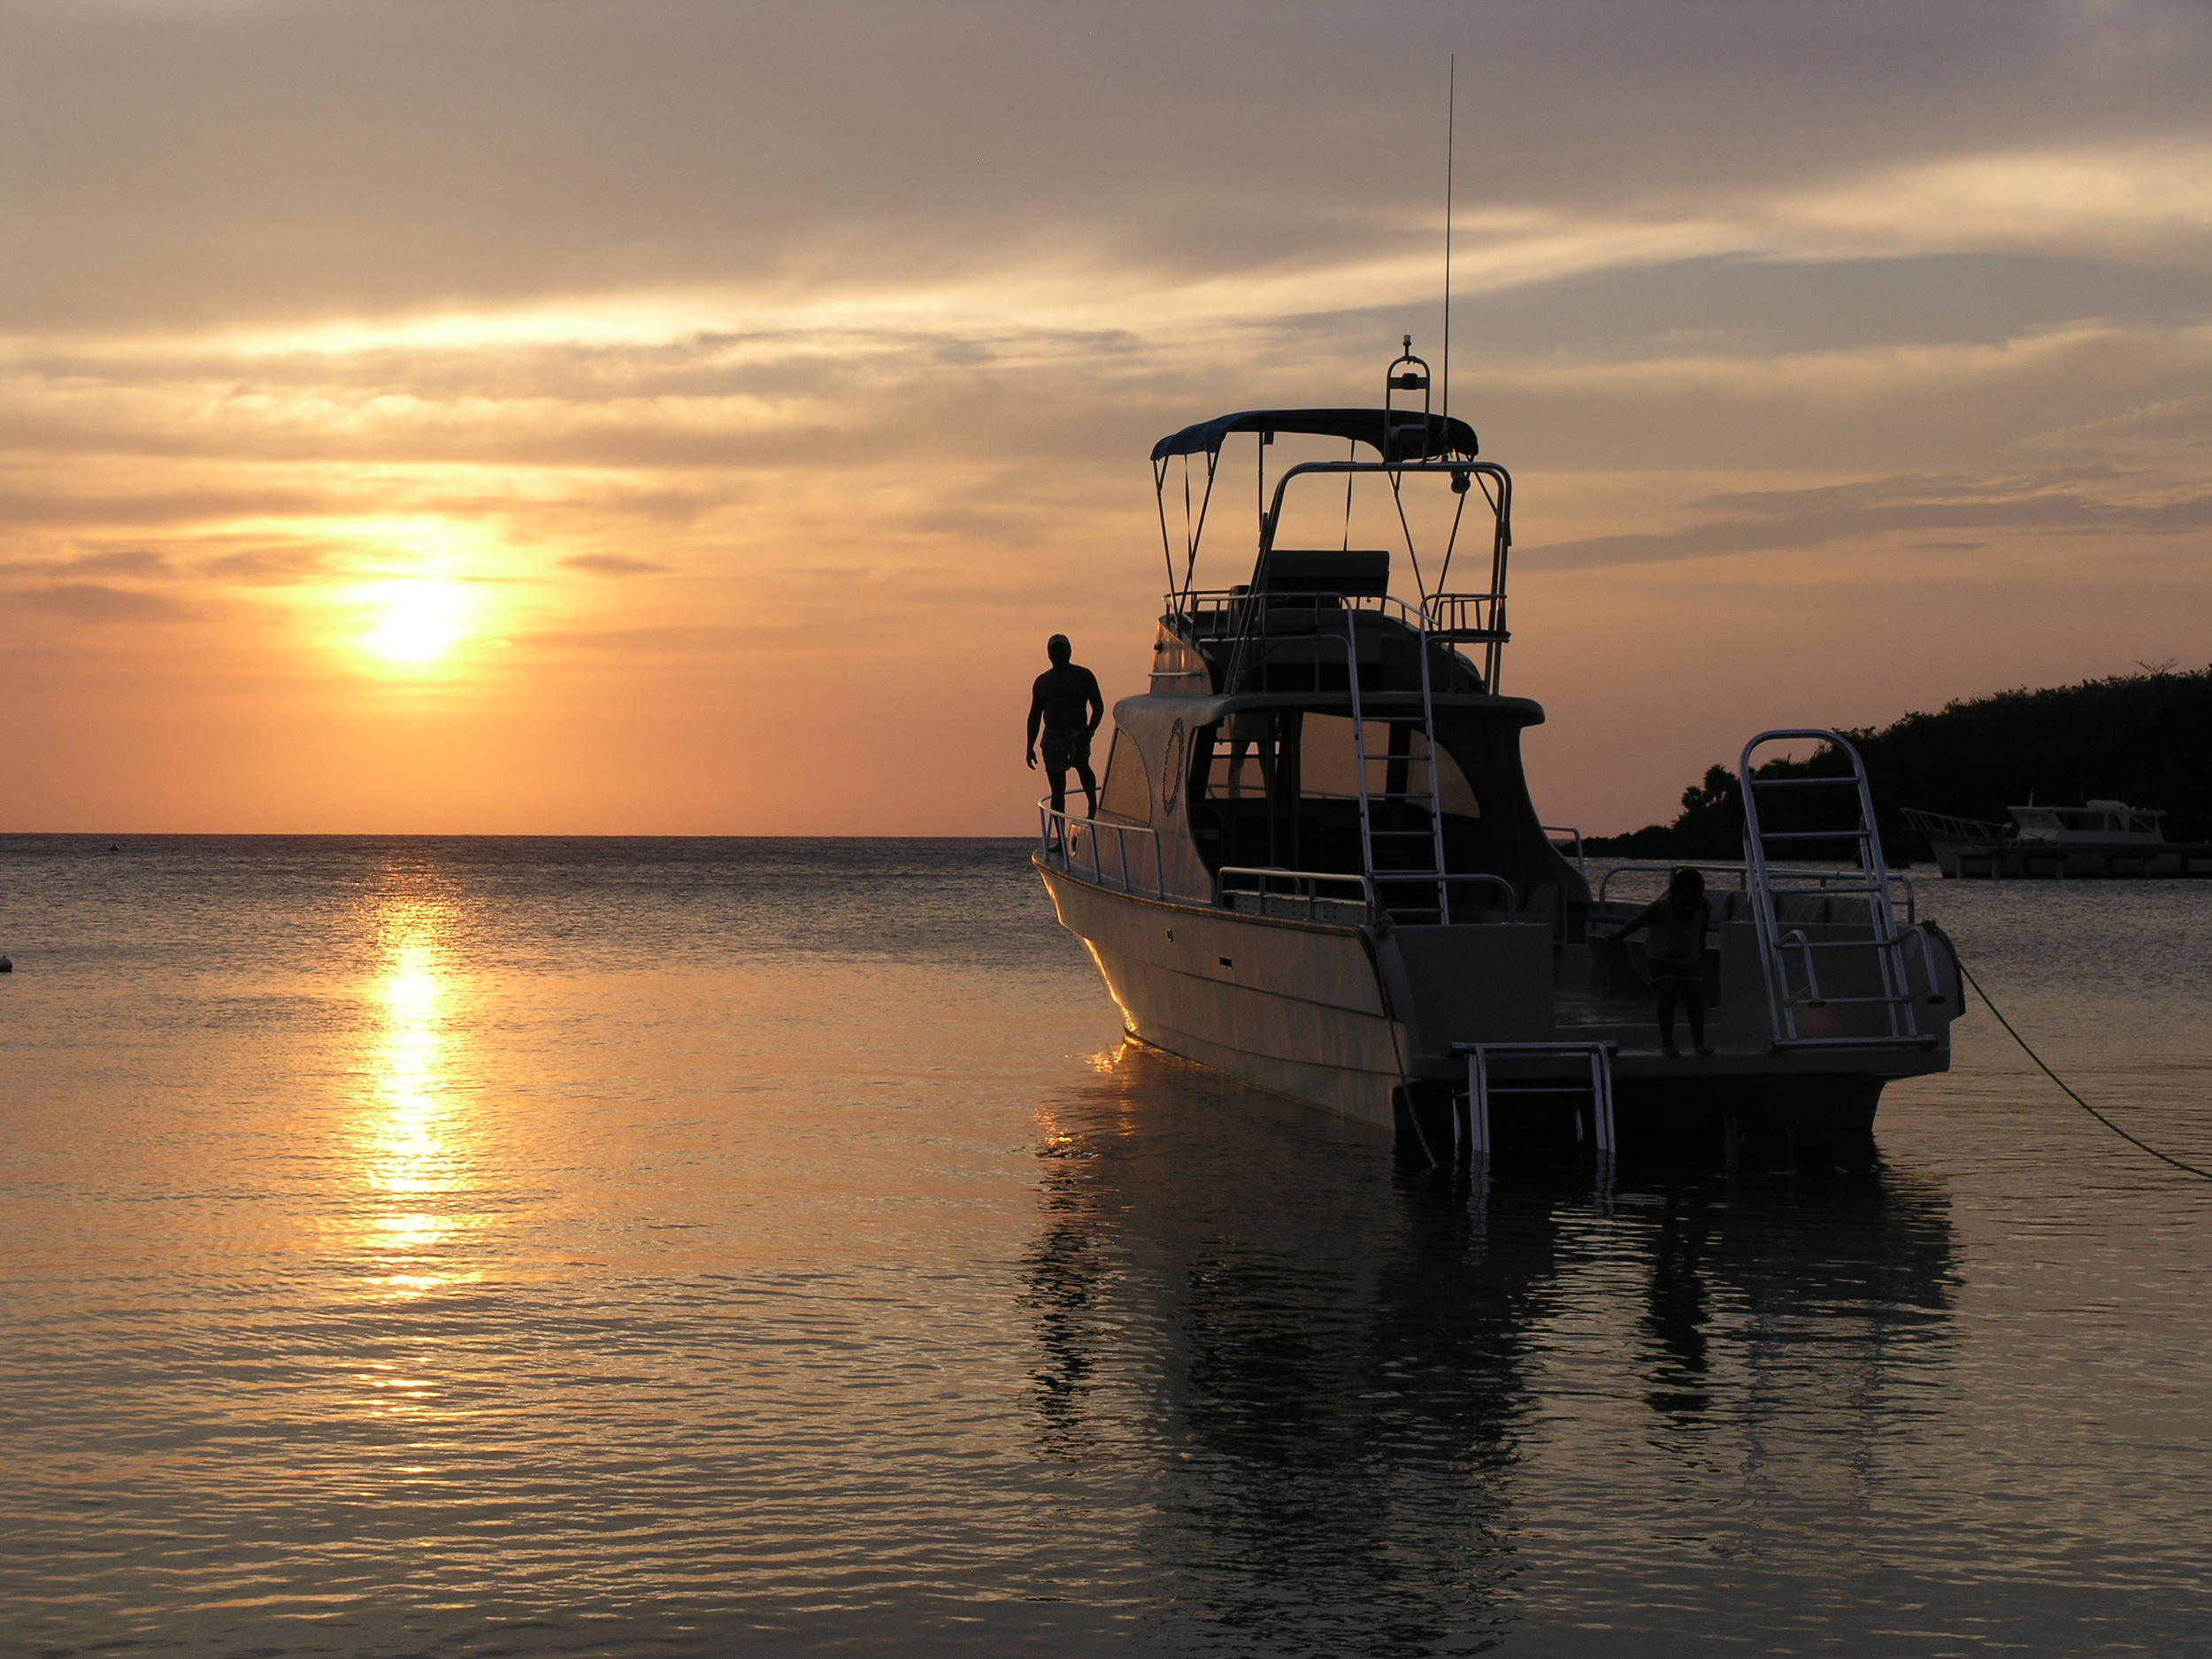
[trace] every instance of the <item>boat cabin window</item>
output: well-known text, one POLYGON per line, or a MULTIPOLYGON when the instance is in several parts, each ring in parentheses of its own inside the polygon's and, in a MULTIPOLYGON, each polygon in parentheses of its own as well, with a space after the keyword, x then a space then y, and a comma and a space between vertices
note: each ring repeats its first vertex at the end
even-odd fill
MULTIPOLYGON (((1357 871, 1363 868, 1358 762, 1349 716, 1293 710, 1253 710, 1236 712, 1217 726, 1200 729, 1193 741, 1191 827, 1202 857, 1211 864, 1265 865, 1322 871, 1357 871)), ((1367 793, 1372 829, 1399 854, 1428 826, 1431 764, 1443 818, 1448 869, 1484 869, 1494 857, 1481 839, 1485 819, 1478 790, 1449 747, 1434 752, 1418 729, 1371 718, 1367 725, 1367 793)))
POLYGON ((1144 760, 1128 733, 1117 727, 1102 784, 1102 813, 1148 825, 1152 818, 1152 795, 1144 760))
MULTIPOLYGON (((1349 717, 1308 713, 1302 720, 1300 776, 1304 798, 1357 800, 1359 757, 1349 717)), ((1431 787, 1429 741, 1419 731, 1371 720, 1366 724, 1368 793, 1373 797, 1425 796, 1431 787)), ((1437 753, 1435 786, 1443 811, 1448 816, 1480 818, 1480 804, 1464 773, 1448 751, 1437 753)))

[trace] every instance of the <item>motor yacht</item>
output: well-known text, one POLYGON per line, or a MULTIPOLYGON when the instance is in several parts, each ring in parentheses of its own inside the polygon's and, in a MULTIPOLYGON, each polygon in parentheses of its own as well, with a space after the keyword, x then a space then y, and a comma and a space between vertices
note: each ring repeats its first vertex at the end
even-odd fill
POLYGON ((1381 407, 1248 410, 1191 425, 1160 440, 1151 455, 1168 578, 1145 692, 1118 702, 1094 815, 1041 807, 1036 866, 1061 923, 1084 943, 1133 1038, 1259 1087, 1366 1121, 1481 1153, 1519 1125, 1568 1122, 1600 1144, 1723 1124, 1864 1130, 1888 1081, 1946 1070, 1960 994, 1955 964, 1916 918, 1910 882, 1886 867, 1863 770, 1847 741, 1824 729, 1761 732, 1743 749, 1740 775, 1750 780, 1743 861, 1703 866, 1712 907, 1702 968, 1711 1055, 1663 1053, 1640 943, 1614 937, 1667 882, 1667 865, 1585 866, 1575 842, 1545 826, 1524 773, 1520 738, 1545 712, 1502 687, 1515 485, 1465 422, 1430 408, 1431 373, 1409 341, 1387 370, 1381 407), (1256 457, 1256 540, 1233 550, 1232 585, 1198 585, 1202 541, 1238 449, 1256 457), (1847 776, 1759 780, 1759 758, 1811 744, 1849 758, 1847 776), (1267 478, 1270 447, 1293 436, 1341 445, 1345 458, 1307 459, 1267 478), (1354 546, 1354 491, 1401 534, 1390 546, 1354 546), (1340 534, 1288 536, 1302 496, 1330 529, 1341 503, 1340 534))

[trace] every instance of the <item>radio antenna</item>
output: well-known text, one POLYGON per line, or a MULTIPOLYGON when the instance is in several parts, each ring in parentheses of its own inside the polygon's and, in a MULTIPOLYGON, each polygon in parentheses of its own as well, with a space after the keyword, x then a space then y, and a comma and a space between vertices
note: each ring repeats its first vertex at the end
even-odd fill
POLYGON ((1454 164, 1455 153, 1455 53, 1448 59, 1448 78, 1447 211, 1445 232, 1443 334, 1441 405, 1448 433, 1451 349, 1450 328, 1454 164))

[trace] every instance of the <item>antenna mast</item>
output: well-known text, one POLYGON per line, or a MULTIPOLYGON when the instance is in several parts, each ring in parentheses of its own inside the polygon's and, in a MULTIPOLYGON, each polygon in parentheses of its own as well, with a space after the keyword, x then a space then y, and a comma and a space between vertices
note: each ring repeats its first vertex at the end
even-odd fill
POLYGON ((1448 423, 1449 419, 1449 379, 1451 358, 1451 338, 1450 328, 1454 164, 1455 154, 1455 53, 1448 59, 1448 88, 1447 217, 1445 240, 1441 411, 1448 423))

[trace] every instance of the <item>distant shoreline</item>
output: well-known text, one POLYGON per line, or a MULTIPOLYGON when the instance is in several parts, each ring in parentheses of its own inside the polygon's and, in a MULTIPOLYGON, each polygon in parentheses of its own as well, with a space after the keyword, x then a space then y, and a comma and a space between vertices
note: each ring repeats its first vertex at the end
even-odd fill
MULTIPOLYGON (((2163 664, 2136 675, 2109 677, 2061 687, 2008 690, 1950 703, 1936 713, 1913 712, 1881 729, 1842 730, 1866 767, 1885 849, 1901 861, 1931 858, 1925 837, 1904 826, 1900 813, 1906 807, 1999 822, 2015 803, 2076 804, 2097 797, 2165 810, 2168 837, 2186 841, 2212 839, 2212 668, 2178 672, 2163 664)), ((1729 767, 1717 764, 1683 794, 1676 818, 1617 835, 1584 837, 1585 852, 1604 856, 1732 860, 1741 856, 1741 785, 1729 767)), ((1842 757, 1824 749, 1803 762, 1780 761, 1758 768, 1760 777, 1833 775, 1848 770, 1842 757)))

